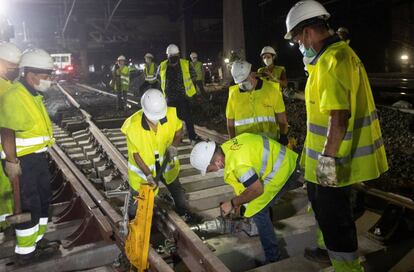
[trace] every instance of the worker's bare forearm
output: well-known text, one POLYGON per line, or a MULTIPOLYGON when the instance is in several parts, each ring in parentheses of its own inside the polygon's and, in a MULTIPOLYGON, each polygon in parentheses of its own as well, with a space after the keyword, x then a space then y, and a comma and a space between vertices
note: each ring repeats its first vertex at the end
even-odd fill
POLYGON ((278 125, 279 125, 280 133, 283 134, 287 134, 288 132, 289 127, 287 117, 286 112, 281 112, 283 113, 276 113, 276 117, 278 125))
POLYGON ((138 153, 133 153, 133 156, 135 161, 140 169, 144 172, 145 176, 147 176, 151 174, 151 170, 149 168, 142 159, 138 153))
POLYGON ((349 110, 334 110, 330 112, 328 128, 327 139, 325 143, 324 149, 322 154, 327 156, 336 157, 337 153, 345 135, 347 130, 349 114, 349 110))
POLYGON ((235 136, 235 132, 234 119, 227 119, 227 130, 230 138, 234 138, 235 136))
POLYGON ((182 139, 183 135, 183 129, 178 129, 180 130, 176 131, 174 137, 172 145, 176 146, 177 147, 178 147, 182 139))
POLYGON ((1 142, 3 149, 3 150, 6 155, 6 160, 10 162, 16 162, 17 157, 16 150, 16 145, 15 134, 14 130, 13 130, 6 128, 0 128, 1 142))
POLYGON ((263 186, 260 181, 261 180, 258 180, 254 182, 254 183, 247 187, 245 191, 244 191, 238 196, 232 199, 233 203, 233 205, 237 207, 238 206, 248 203, 253 200, 260 196, 263 192, 264 190, 263 186))

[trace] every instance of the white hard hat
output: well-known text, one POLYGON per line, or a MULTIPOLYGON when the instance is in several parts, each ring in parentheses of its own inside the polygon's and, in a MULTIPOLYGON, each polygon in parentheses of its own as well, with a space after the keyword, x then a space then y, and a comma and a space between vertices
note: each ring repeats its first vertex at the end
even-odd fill
POLYGON ((22 53, 20 49, 15 45, 13 43, 3 42, 5 43, 0 43, 0 59, 7 61, 11 63, 18 64, 21 58, 22 53))
POLYGON ((287 16, 286 20, 286 24, 287 32, 283 38, 288 39, 293 39, 291 31, 298 25, 306 20, 313 18, 318 18, 326 20, 330 17, 330 15, 323 5, 316 1, 312 0, 306 0, 304 1, 300 1, 295 4, 290 10, 287 16))
POLYGON ((263 56, 263 54, 271 54, 275 56, 276 56, 276 51, 270 46, 265 46, 262 50, 260 56, 263 56))
POLYGON ((163 119, 166 115, 167 109, 167 105, 166 100, 162 92, 156 89, 149 89, 142 95, 141 100, 141 105, 145 115, 148 119, 153 120, 158 120, 163 119))
POLYGON ((238 84, 246 80, 248 77, 251 71, 251 65, 249 62, 245 61, 236 61, 232 64, 231 73, 236 84, 238 84))
POLYGON ((41 49, 30 49, 32 50, 24 51, 19 64, 19 68, 28 67, 46 70, 53 70, 54 65, 52 57, 45 51, 41 49))
POLYGON ((199 55, 195 52, 191 52, 190 57, 191 58, 197 58, 198 56, 199 55))
POLYGON ((174 44, 169 44, 166 50, 166 52, 167 56, 179 54, 180 51, 179 50, 178 46, 174 44))
POLYGON ((197 143, 192 150, 190 156, 190 162, 193 167, 200 171, 202 175, 205 175, 207 168, 210 163, 214 153, 216 146, 215 142, 213 141, 203 141, 198 143, 197 143))
POLYGON ((154 56, 150 53, 146 53, 144 57, 145 58, 154 58, 154 56))
POLYGON ((123 60, 124 62, 126 59, 127 58, 123 55, 120 55, 117 59, 119 61, 123 60))

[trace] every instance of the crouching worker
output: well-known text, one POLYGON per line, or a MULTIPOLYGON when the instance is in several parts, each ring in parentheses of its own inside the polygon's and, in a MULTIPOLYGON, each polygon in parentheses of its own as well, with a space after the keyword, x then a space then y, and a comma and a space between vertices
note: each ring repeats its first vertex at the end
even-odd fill
POLYGON ((244 215, 246 217, 252 217, 258 229, 261 243, 265 254, 265 262, 268 263, 278 261, 280 257, 277 241, 272 222, 270 218, 269 209, 284 192, 294 186, 299 175, 296 166, 297 154, 279 143, 267 137, 248 133, 244 133, 224 143, 220 146, 212 142, 199 142, 193 149, 190 156, 191 165, 203 173, 210 172, 214 172, 224 168, 224 180, 233 187, 236 197, 219 205, 224 217, 243 204, 246 208, 244 215))
POLYGON ((142 183, 155 183, 154 179, 156 175, 160 170, 167 153, 171 159, 161 176, 161 181, 164 183, 174 199, 176 212, 181 216, 183 216, 185 221, 192 221, 194 215, 189 212, 188 205, 185 198, 185 193, 179 181, 178 177, 180 169, 180 164, 178 158, 178 146, 182 137, 182 122, 177 116, 176 109, 172 107, 168 107, 164 96, 161 91, 154 89, 149 89, 143 95, 141 99, 142 109, 131 116, 124 122, 121 131, 126 135, 128 151, 128 166, 129 182, 131 193, 131 197, 128 210, 130 220, 135 217, 137 206, 135 200, 142 183))

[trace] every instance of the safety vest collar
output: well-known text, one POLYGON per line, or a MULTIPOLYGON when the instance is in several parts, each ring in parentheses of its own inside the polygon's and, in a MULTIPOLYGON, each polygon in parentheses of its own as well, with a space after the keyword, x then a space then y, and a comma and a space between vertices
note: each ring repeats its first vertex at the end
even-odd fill
MULTIPOLYGON (((142 128, 148 131, 150 131, 150 127, 146 121, 144 112, 142 115, 141 124, 142 128)), ((168 120, 166 115, 163 119, 159 120, 160 124, 162 125, 166 123, 168 120)))
POLYGON ((318 60, 321 56, 331 45, 335 43, 343 41, 338 37, 340 36, 335 35, 326 39, 324 44, 319 52, 313 59, 310 63, 312 65, 316 65, 316 64, 318 60))
POLYGON ((41 95, 40 94, 40 93, 30 85, 27 82, 24 78, 21 78, 19 81, 29 93, 33 96, 41 95))

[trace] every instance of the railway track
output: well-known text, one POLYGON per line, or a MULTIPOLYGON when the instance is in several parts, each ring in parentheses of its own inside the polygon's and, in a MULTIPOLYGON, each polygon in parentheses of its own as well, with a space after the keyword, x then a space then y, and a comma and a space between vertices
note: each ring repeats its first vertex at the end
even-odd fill
MULTIPOLYGON (((52 208, 53 222, 46 237, 53 240, 62 240, 61 250, 56 258, 27 267, 19 271, 69 271, 100 267, 106 271, 113 271, 109 265, 119 253, 124 241, 122 234, 123 222, 123 200, 121 196, 108 199, 104 193, 122 187, 127 179, 127 152, 125 138, 119 128, 125 117, 114 117, 103 119, 95 118, 84 110, 72 93, 93 93, 108 97, 115 96, 85 85, 76 85, 66 84, 58 87, 73 107, 54 128, 57 145, 50 150, 51 168, 54 177, 52 184, 54 195, 52 208)), ((257 237, 250 237, 243 232, 218 235, 197 235, 171 208, 167 198, 158 198, 154 214, 154 224, 159 232, 157 241, 151 241, 154 247, 150 251, 149 259, 152 271, 163 271, 182 270, 183 265, 191 271, 267 271, 281 269, 287 271, 318 271, 329 267, 309 262, 302 257, 303 247, 313 245, 315 223, 312 216, 306 212, 307 202, 305 191, 299 188, 286 194, 276 206, 275 215, 277 232, 285 259, 277 263, 257 268, 256 260, 262 255, 260 243, 257 237), (179 256, 181 261, 176 261, 174 256, 179 256)), ((224 183, 222 177, 211 174, 202 177, 189 165, 189 154, 192 147, 185 141, 179 148, 179 157, 181 165, 180 179, 191 207, 206 218, 214 218, 219 215, 218 203, 232 196, 232 189, 224 183)), ((361 252, 369 265, 372 256, 380 255, 387 249, 390 256, 390 247, 372 237, 372 230, 381 218, 380 211, 366 211, 357 222, 361 252)), ((370 196, 375 203, 380 199, 385 208, 391 203, 404 209, 413 209, 414 205, 411 200, 400 196, 361 186, 359 190, 370 196)), ((410 271, 403 269, 414 266, 411 262, 414 252, 409 246, 405 246, 407 252, 391 265, 392 271, 410 271)), ((9 241, 7 255, 3 249, 0 254, 0 271, 14 271, 15 267, 11 259, 13 242, 9 241)), ((202 137, 222 142, 228 139, 219 133, 196 126, 196 132, 202 137)), ((389 271, 383 269, 388 266, 374 266, 369 271, 389 271)), ((129 103, 133 109, 139 103, 130 98, 129 103)), ((166 189, 162 187, 160 195, 164 195, 166 189)))

